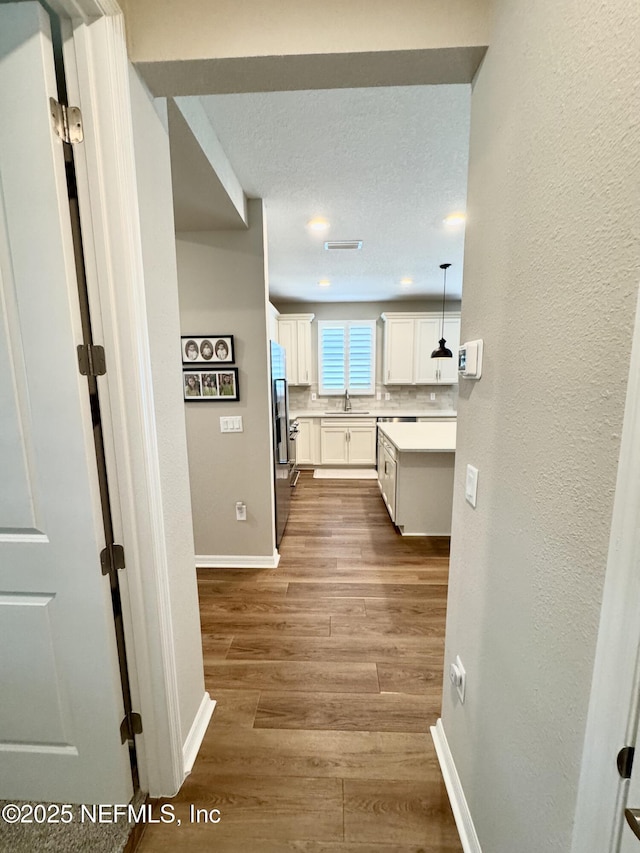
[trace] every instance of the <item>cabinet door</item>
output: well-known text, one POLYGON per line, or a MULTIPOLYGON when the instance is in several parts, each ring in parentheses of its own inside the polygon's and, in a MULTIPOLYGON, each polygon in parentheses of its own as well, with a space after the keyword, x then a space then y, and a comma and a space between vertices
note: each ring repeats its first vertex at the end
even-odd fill
POLYGON ((302 419, 298 419, 299 431, 296 440, 296 464, 309 465, 314 464, 312 448, 312 430, 313 424, 312 420, 302 419))
POLYGON ((349 463, 353 465, 368 464, 374 464, 376 461, 376 427, 348 427, 348 457, 349 463))
POLYGON ((297 377, 299 385, 309 385, 311 382, 311 369, 312 365, 311 360, 312 356, 311 351, 311 322, 304 320, 298 320, 296 333, 297 339, 297 377))
POLYGON ((395 318, 385 321, 384 336, 385 355, 384 362, 384 384, 414 384, 414 319, 395 318))
POLYGON ((384 449, 383 445, 382 440, 378 440, 377 445, 377 473, 378 483, 381 491, 383 491, 384 471, 384 449))
POLYGON ((387 502, 387 478, 386 457, 384 441, 378 445, 378 480, 381 493, 386 505, 387 502))
POLYGON ((386 448, 384 451, 384 488, 383 495, 392 521, 395 522, 396 509, 396 462, 386 448))
POLYGON ((298 353, 297 330, 297 324, 295 320, 284 320, 280 319, 278 322, 278 335, 279 343, 286 349, 286 377, 288 382, 293 385, 298 385, 298 353))
POLYGON ((441 330, 441 321, 436 318, 422 318, 415 321, 416 326, 415 367, 415 382, 419 384, 436 384, 438 380, 438 371, 440 360, 431 358, 431 354, 438 346, 441 330))
POLYGON ((445 317, 444 326, 444 336, 446 340, 446 346, 452 351, 453 357, 449 359, 432 360, 439 362, 438 367, 438 382, 442 384, 456 384, 458 381, 458 349, 460 342, 460 317, 445 317))
POLYGON ((270 302, 267 307, 268 331, 269 340, 273 340, 279 343, 278 324, 278 320, 279 312, 270 302))
POLYGON ((321 460, 322 464, 332 464, 341 465, 348 464, 347 439, 347 429, 343 427, 321 427, 321 460))

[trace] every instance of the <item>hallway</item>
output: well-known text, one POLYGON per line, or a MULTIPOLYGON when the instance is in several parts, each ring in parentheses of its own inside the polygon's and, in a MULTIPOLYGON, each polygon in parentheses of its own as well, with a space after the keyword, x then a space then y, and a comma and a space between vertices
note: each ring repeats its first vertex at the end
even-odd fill
POLYGON ((199 570, 199 590, 207 690, 218 703, 192 773, 172 803, 181 825, 149 824, 139 849, 143 853, 213 849, 220 853, 254 850, 263 853, 356 853, 459 853, 460 845, 429 732, 440 713, 448 562, 448 539, 400 538, 390 523, 375 480, 319 480, 303 471, 298 484, 277 570, 199 570), (219 823, 190 822, 189 805, 197 809, 220 810, 219 823))

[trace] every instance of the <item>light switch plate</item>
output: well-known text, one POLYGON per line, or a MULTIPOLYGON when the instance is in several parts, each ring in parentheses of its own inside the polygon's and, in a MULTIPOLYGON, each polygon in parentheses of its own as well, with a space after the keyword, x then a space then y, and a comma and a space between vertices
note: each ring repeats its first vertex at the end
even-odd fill
POLYGON ((475 508, 476 507, 478 475, 478 469, 473 466, 468 464, 467 469, 465 489, 465 498, 470 505, 475 508))
POLYGON ((242 416, 224 417, 220 417, 220 431, 224 433, 229 432, 243 432, 243 425, 242 416))

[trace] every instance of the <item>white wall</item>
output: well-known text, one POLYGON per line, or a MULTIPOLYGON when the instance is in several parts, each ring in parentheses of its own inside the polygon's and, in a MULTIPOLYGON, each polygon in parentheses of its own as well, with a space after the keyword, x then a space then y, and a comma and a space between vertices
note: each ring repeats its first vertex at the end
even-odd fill
POLYGON ((166 105, 164 100, 153 101, 135 71, 130 68, 130 81, 137 185, 138 189, 147 314, 162 494, 160 495, 170 584, 171 611, 182 739, 184 743, 204 695, 204 682, 188 469, 185 423, 183 406, 179 314, 166 105))
POLYGON ((266 4, 260 0, 182 0, 178 2, 163 2, 160 14, 157 0, 123 0, 128 35, 132 61, 164 58, 193 59, 208 57, 262 56, 269 55, 331 53, 350 51, 402 50, 482 43, 487 33, 487 1, 481 0, 397 0, 391 16, 388 4, 382 0, 369 0, 366 8, 352 0, 329 0, 321 7, 296 0, 279 0, 266 4), (384 21, 391 25, 381 30, 384 21))
POLYGON ((398 0, 393 4, 380 0, 328 0, 321 6, 298 0, 220 0, 214 3, 203 0, 121 0, 126 20, 129 53, 156 95, 189 95, 239 91, 266 91, 342 87, 470 82, 487 46, 489 0, 398 0))
POLYGON ((607 552, 640 261, 636 227, 640 194, 638 131, 637 48, 640 9, 634 0, 589 5, 497 0, 489 50, 473 88, 462 326, 463 339, 484 338, 485 358, 482 380, 460 384, 446 662, 460 655, 468 673, 465 706, 458 704, 447 680, 444 687, 443 723, 485 853, 566 853, 570 846, 607 552), (478 504, 475 510, 463 501, 465 464, 479 468, 478 504))
POLYGON ((240 402, 185 402, 196 554, 205 557, 232 556, 273 557, 275 546, 273 519, 273 476, 270 423, 270 380, 267 341, 267 299, 265 272, 262 201, 252 199, 248 204, 249 226, 248 231, 228 231, 181 233, 176 236, 182 335, 234 335, 235 365, 239 371, 240 402), (242 433, 221 434, 219 417, 242 415, 244 428, 242 433), (244 501, 247 506, 247 522, 236 522, 235 501, 244 501))

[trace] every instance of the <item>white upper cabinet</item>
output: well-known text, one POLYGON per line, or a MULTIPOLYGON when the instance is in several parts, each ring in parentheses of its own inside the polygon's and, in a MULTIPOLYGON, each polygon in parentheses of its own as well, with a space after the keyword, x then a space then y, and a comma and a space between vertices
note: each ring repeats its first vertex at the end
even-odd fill
POLYGON ((384 313, 382 317, 384 324, 384 349, 383 382, 387 385, 454 384, 458 383, 457 360, 457 352, 460 341, 460 314, 445 314, 444 334, 446 345, 453 353, 453 359, 431 359, 431 352, 437 348, 442 331, 442 315, 434 313, 384 313))
POLYGON ((392 317, 385 320, 384 333, 384 384, 414 384, 414 357, 415 346, 414 319, 409 317, 392 317))
POLYGON ((438 369, 441 360, 431 358, 431 354, 437 346, 440 337, 441 319, 434 317, 422 317, 414 321, 415 347, 414 374, 413 384, 435 384, 439 383, 438 374, 438 369))
POLYGON ((310 385, 312 380, 311 324, 314 314, 286 315, 281 314, 278 319, 278 342, 286 349, 286 375, 290 385, 310 385))
POLYGON ((269 340, 279 342, 278 327, 278 323, 279 311, 270 303, 268 303, 267 310, 268 334, 269 340))
MULTIPOLYGON (((446 340, 446 346, 453 352, 453 359, 432 359, 430 360, 438 362, 438 382, 442 384, 454 384, 458 383, 458 349, 460 345, 460 335, 461 321, 459 315, 455 316, 445 315, 444 326, 444 336, 446 340)), ((439 340, 440 334, 437 335, 439 340)))

